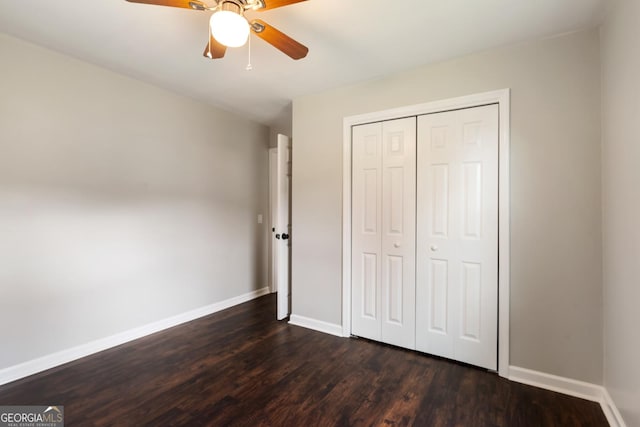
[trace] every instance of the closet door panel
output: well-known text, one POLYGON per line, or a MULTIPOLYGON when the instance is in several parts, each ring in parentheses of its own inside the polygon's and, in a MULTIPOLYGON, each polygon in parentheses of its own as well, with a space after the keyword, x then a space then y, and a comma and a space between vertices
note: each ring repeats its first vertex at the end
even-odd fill
POLYGON ((421 351, 448 358, 454 358, 454 338, 457 333, 452 301, 458 299, 457 290, 453 284, 456 280, 456 270, 452 266, 452 260, 457 250, 455 242, 455 221, 456 199, 451 196, 457 185, 455 171, 456 166, 452 159, 455 155, 457 134, 455 114, 449 113, 441 113, 418 117, 417 169, 417 229, 416 348, 421 351))
POLYGON ((353 130, 352 156, 353 162, 352 197, 352 333, 358 336, 381 341, 381 294, 382 240, 382 125, 377 123, 367 125, 355 126, 353 130))
POLYGON ((416 169, 416 117, 383 122, 382 127, 383 142, 382 171, 383 176, 382 191, 382 277, 382 318, 381 333, 383 342, 415 350, 415 245, 416 169))
POLYGON ((460 279, 459 319, 459 335, 456 341, 456 360, 497 371, 498 281, 498 146, 499 113, 497 104, 477 108, 460 110, 458 116, 460 136, 459 155, 460 160, 461 200, 462 211, 459 229, 460 241, 458 270, 460 279))
POLYGON ((490 369, 497 369, 497 342, 498 176, 498 105, 485 106, 422 116, 418 117, 417 176, 417 287, 416 291, 417 349, 490 369))

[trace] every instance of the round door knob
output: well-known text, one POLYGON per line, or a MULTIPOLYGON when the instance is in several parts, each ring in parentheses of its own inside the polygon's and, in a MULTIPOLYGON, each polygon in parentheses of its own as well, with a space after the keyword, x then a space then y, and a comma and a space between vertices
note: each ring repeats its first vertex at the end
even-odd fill
POLYGON ((276 239, 280 239, 280 234, 276 234, 275 237, 276 239))
POLYGON ((289 235, 287 233, 283 233, 282 235, 282 239, 285 240, 289 239, 289 235))
POLYGON ((438 247, 435 245, 431 245, 433 246, 430 246, 431 251, 435 251, 434 252, 438 250, 438 247))
POLYGON ((395 243, 393 244, 394 248, 400 248, 401 244, 399 243, 395 243))

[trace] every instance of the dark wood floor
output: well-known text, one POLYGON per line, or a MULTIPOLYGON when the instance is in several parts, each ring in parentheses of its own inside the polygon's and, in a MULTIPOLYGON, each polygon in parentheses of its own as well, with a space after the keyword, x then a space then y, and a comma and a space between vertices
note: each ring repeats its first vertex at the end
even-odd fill
POLYGON ((19 404, 64 405, 66 425, 95 426, 160 426, 177 425, 299 426, 406 425, 429 426, 606 426, 607 422, 598 404, 511 382, 482 370, 365 340, 339 338, 275 321, 275 297, 270 295, 236 307, 100 353, 8 385, 0 387, 0 405, 19 404))

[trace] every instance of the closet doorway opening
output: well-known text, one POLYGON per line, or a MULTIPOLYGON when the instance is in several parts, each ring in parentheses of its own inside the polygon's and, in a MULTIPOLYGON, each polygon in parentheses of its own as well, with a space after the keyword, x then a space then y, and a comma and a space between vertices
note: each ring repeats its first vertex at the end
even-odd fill
POLYGON ((501 376, 508 377, 509 352, 509 89, 344 118, 343 210, 343 336, 359 335, 497 370, 501 376), (447 239, 435 239, 449 220, 456 220, 460 239, 453 243, 447 239), (456 131, 458 140, 448 145, 464 147, 454 155, 443 148, 456 131), (457 204, 460 215, 447 216, 443 201, 457 204), (474 254, 464 259, 458 259, 451 245, 474 254), (483 143, 482 151, 464 142, 492 140, 494 145, 483 143), (459 272, 457 287, 447 285, 447 274, 455 275, 459 272), (446 255, 461 268, 444 268, 446 255), (433 165, 445 165, 449 160, 453 173, 441 173, 448 168, 433 165), (479 238, 479 228, 486 229, 487 238, 479 238), (437 199, 438 209, 426 199, 437 199), (474 217, 466 214, 481 211, 482 215, 474 217), (451 193, 453 198, 443 196, 442 191, 451 193), (439 219, 434 216, 438 211, 444 214, 439 219), (403 124, 401 133, 395 124, 403 124), (453 184, 459 189, 446 190, 453 184))

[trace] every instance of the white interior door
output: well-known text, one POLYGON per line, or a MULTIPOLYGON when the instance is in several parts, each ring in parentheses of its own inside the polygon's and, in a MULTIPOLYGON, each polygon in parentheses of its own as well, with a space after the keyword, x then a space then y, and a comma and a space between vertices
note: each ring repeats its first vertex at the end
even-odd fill
POLYGON ((291 145, 289 137, 279 134, 277 135, 277 155, 276 198, 277 208, 276 229, 274 234, 274 239, 276 262, 277 304, 277 319, 281 320, 287 317, 290 313, 290 236, 291 232, 290 209, 291 167, 291 145))
POLYGON ((352 228, 352 332, 356 335, 408 348, 415 348, 415 168, 416 118, 409 118, 358 126, 353 127, 352 228))
POLYGON ((497 365, 498 215, 498 105, 488 106, 427 115, 418 117, 417 176, 417 225, 416 346, 418 350, 495 370, 497 365))

